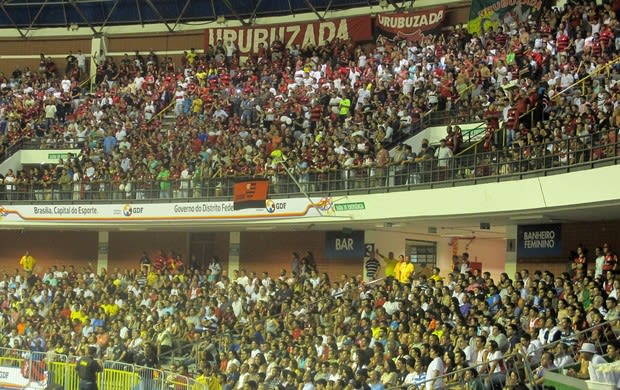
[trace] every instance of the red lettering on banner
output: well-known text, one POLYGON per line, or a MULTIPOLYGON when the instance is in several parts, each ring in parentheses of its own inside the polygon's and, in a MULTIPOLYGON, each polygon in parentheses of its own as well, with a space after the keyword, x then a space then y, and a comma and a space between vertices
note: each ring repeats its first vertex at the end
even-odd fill
POLYGON ((277 37, 290 49, 299 43, 302 47, 310 45, 318 46, 327 41, 331 41, 335 39, 350 40, 357 42, 372 40, 371 19, 369 15, 328 21, 288 24, 280 26, 246 27, 214 28, 205 30, 205 47, 216 44, 218 40, 222 39, 224 43, 232 41, 236 44, 241 55, 246 55, 257 52, 261 43, 268 48, 277 37))

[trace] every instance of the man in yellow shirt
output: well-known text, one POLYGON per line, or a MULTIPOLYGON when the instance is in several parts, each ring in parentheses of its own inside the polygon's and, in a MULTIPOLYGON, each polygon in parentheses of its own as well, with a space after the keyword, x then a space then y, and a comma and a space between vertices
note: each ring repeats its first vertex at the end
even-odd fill
POLYGON ((20 259, 19 263, 22 267, 24 271, 28 274, 32 273, 34 268, 36 264, 36 260, 35 259, 29 252, 30 251, 26 251, 24 255, 20 259))
POLYGON ((410 284, 411 282, 411 275, 413 274, 415 267, 413 263, 410 259, 406 259, 403 255, 403 262, 401 265, 400 269, 400 273, 399 282, 403 284, 410 284))
POLYGON ((379 252, 379 249, 376 249, 376 254, 382 259, 385 264, 385 277, 387 278, 394 277, 394 270, 397 263, 397 261, 394 257, 394 253, 389 251, 387 257, 383 255, 379 252))
POLYGON ((432 275, 428 278, 433 281, 437 282, 443 279, 440 275, 440 268, 434 266, 432 275))
POLYGON ((405 259, 403 255, 399 255, 399 259, 394 268, 394 277, 397 281, 401 282, 402 278, 402 272, 404 268, 405 263, 405 259))

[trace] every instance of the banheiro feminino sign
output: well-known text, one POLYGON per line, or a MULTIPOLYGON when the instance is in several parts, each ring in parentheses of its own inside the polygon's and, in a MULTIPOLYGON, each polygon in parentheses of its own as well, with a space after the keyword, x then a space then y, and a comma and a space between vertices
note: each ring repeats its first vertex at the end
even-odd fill
POLYGON ((541 224, 537 225, 519 225, 517 231, 517 258, 530 258, 535 257, 539 258, 552 257, 558 257, 562 256, 562 252, 561 237, 562 233, 561 224, 541 224))

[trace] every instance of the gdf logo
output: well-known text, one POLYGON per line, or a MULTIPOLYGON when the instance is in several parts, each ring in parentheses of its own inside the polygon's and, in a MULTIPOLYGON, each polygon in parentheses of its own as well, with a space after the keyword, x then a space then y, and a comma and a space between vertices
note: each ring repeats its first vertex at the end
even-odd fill
POLYGON ((285 210, 286 208, 287 203, 285 202, 276 202, 272 200, 266 200, 266 211, 271 214, 272 213, 276 212, 278 210, 285 210))
POLYGON ((129 204, 127 204, 123 206, 123 208, 122 212, 125 217, 129 217, 133 215, 134 214, 140 214, 142 213, 144 208, 142 207, 133 207, 129 204))

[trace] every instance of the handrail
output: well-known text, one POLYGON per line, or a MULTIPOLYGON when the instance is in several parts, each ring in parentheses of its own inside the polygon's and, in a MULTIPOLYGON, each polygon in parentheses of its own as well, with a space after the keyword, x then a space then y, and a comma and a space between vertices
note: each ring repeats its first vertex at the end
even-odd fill
POLYGON ((163 107, 160 111, 153 115, 153 117, 146 122, 149 123, 150 123, 157 118, 164 115, 168 111, 173 107, 175 106, 176 102, 173 98, 172 100, 167 106, 163 107))
POLYGON ((600 143, 596 136, 577 136, 553 143, 532 145, 510 151, 500 150, 459 156, 445 159, 427 158, 396 163, 381 167, 364 165, 330 170, 322 169, 300 170, 291 165, 292 176, 301 184, 299 188, 286 173, 274 172, 248 172, 243 174, 221 175, 221 169, 214 172, 207 169, 202 175, 185 179, 173 178, 159 182, 153 176, 139 181, 130 176, 110 179, 104 178, 73 182, 71 178, 34 182, 26 180, 0 186, 0 198, 7 204, 27 204, 34 201, 41 203, 77 203, 84 201, 100 203, 106 202, 154 202, 186 202, 199 199, 216 200, 228 199, 232 194, 234 182, 264 178, 270 181, 270 196, 276 198, 293 197, 305 192, 314 196, 332 196, 381 190, 388 193, 397 187, 411 189, 419 187, 461 183, 469 180, 474 184, 481 180, 486 182, 493 180, 500 181, 507 177, 529 177, 559 170, 569 172, 575 169, 594 168, 602 164, 620 164, 620 143, 600 143))
MULTIPOLYGON (((456 154, 456 156, 460 156, 467 153, 470 150, 475 147, 481 142, 484 140, 484 139, 475 142, 471 144, 466 148, 464 150, 460 151, 456 154)), ((486 124, 487 123, 483 122, 477 126, 473 129, 471 129, 467 132, 471 132, 470 133, 484 126, 486 126, 486 124)))
POLYGON ((597 66, 593 71, 593 72, 588 74, 581 79, 574 82, 570 85, 556 94, 555 94, 549 98, 553 99, 557 98, 556 97, 561 95, 565 92, 571 89, 579 84, 585 85, 585 81, 588 79, 593 77, 598 74, 605 69, 607 69, 620 61, 620 56, 617 57, 602 65, 597 66))
MULTIPOLYGON (((529 382, 533 384, 533 377, 530 364, 526 364, 525 358, 531 355, 537 355, 550 350, 559 344, 578 339, 596 329, 602 328, 610 326, 610 323, 607 321, 577 332, 553 342, 544 345, 526 354, 520 351, 513 352, 503 356, 501 359, 505 361, 513 358, 520 359, 523 364, 523 368, 527 377, 529 382)), ((465 372, 473 368, 480 372, 479 368, 488 365, 488 362, 484 362, 475 365, 448 372, 442 375, 432 379, 426 379, 419 383, 413 385, 407 384, 386 388, 386 390, 394 390, 413 387, 418 389, 425 388, 426 383, 438 380, 443 380, 444 388, 448 388, 459 385, 463 385, 463 377, 465 372), (456 383, 444 380, 451 377, 457 377, 461 380, 456 383)), ((480 376, 490 376, 489 374, 480 376)))
MULTIPOLYGON (((87 79, 80 83, 79 88, 81 89, 88 83, 90 83, 95 79, 96 75, 97 74, 91 74, 87 79)), ((92 86, 91 89, 92 91, 92 86)))
MULTIPOLYGON (((0 363, 12 362, 8 367, 22 369, 21 374, 26 381, 31 381, 40 385, 47 385, 66 390, 78 390, 80 380, 75 369, 75 364, 80 356, 43 352, 36 352, 0 347, 0 363), (30 364, 23 365, 24 361, 30 364)), ((188 376, 168 370, 109 360, 101 360, 103 371, 97 376, 99 388, 106 389, 114 388, 128 390, 138 388, 154 390, 162 390, 172 387, 181 390, 207 390, 208 386, 188 376)))
MULTIPOLYGON (((557 93, 549 97, 552 101, 562 95, 576 86, 580 84, 585 85, 585 81, 601 71, 606 68, 608 68, 617 63, 620 62, 620 55, 612 60, 603 65, 598 66, 593 72, 574 82, 569 86, 557 93)), ((475 147, 486 140, 482 139, 474 143, 464 150, 458 153, 457 155, 461 155, 475 147)), ((532 107, 527 111, 519 116, 519 120, 532 113, 535 111, 536 107, 532 107)), ((501 120, 499 128, 501 129, 503 126, 503 121, 501 120)), ((505 137, 505 130, 504 132, 504 139, 505 137)))

